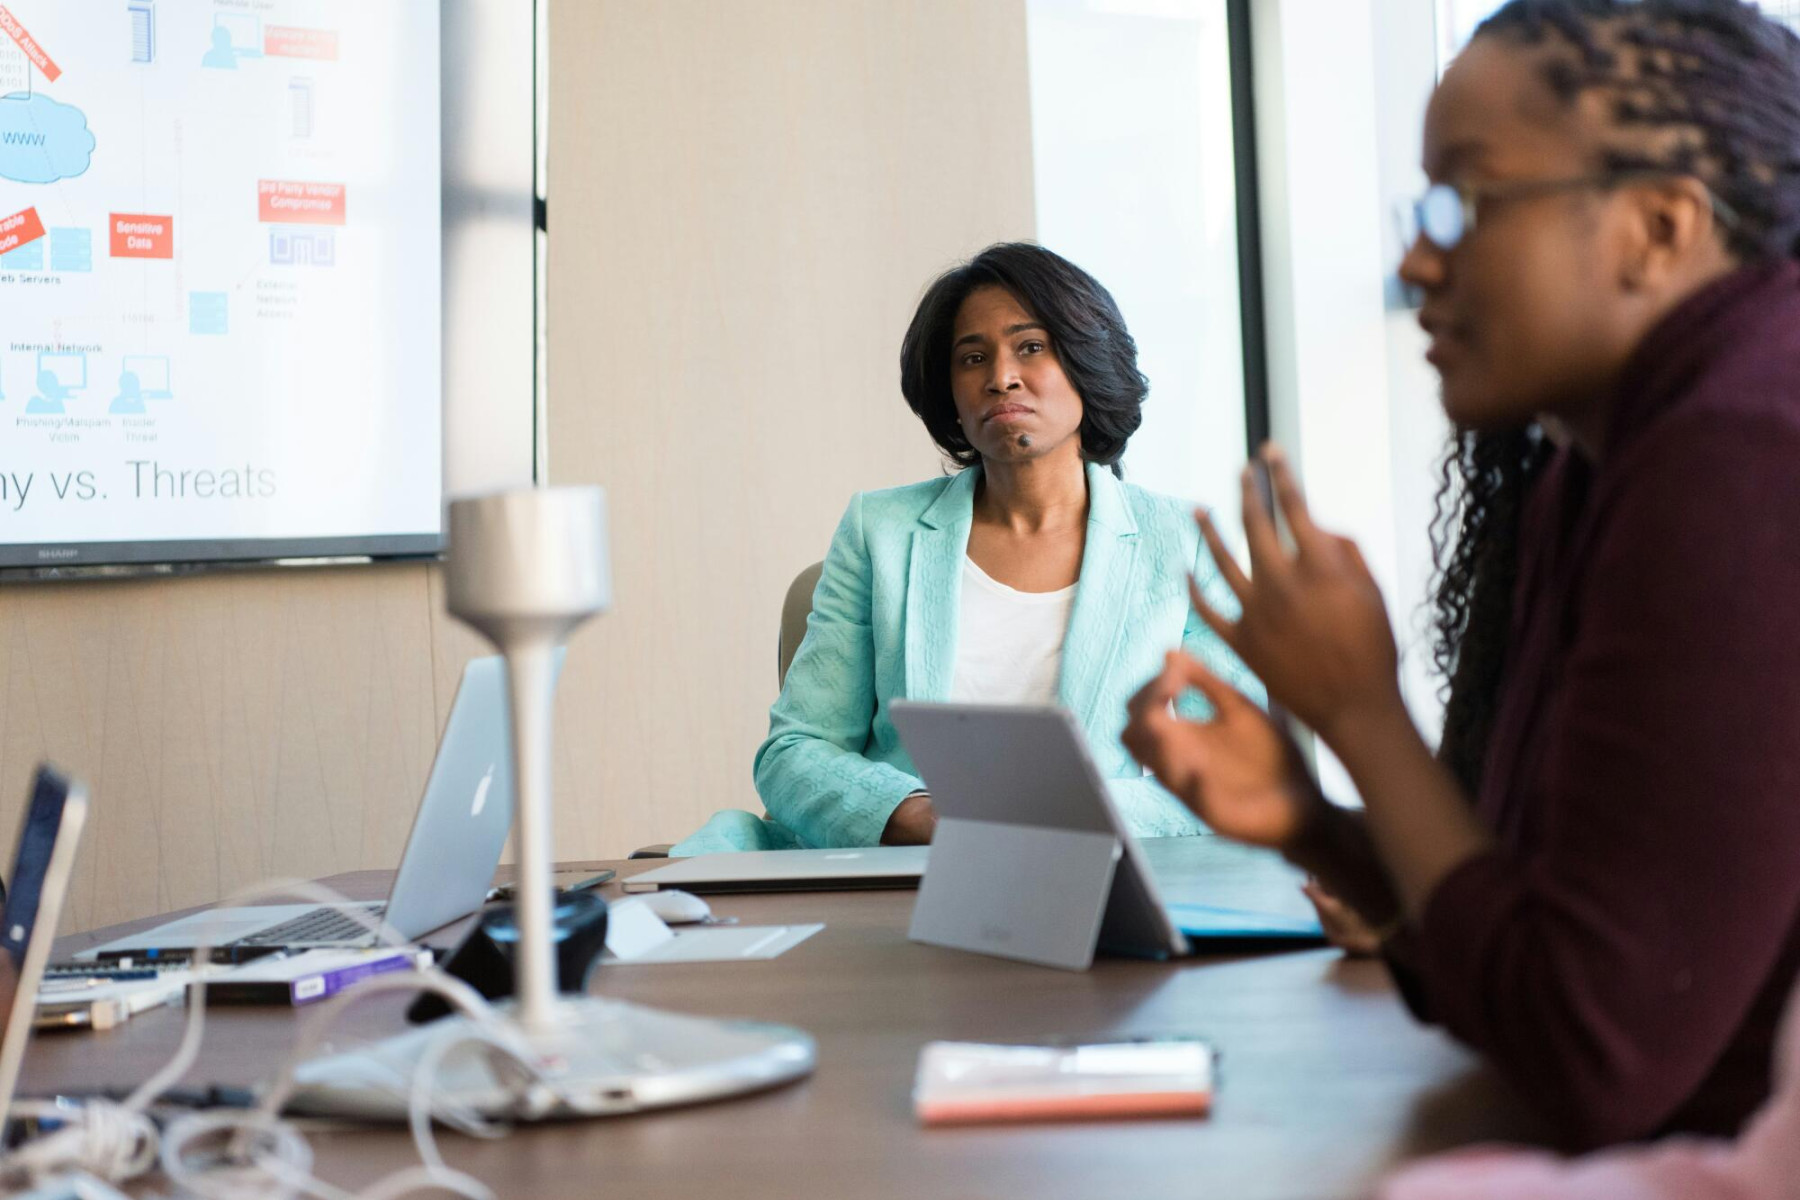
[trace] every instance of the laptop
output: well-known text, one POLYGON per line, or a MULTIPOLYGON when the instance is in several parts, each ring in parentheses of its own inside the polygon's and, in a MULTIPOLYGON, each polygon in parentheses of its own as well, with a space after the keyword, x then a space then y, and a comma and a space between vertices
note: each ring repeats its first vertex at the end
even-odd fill
POLYGON ((621 888, 628 893, 652 892, 663 889, 679 889, 695 893, 735 893, 894 889, 916 888, 927 867, 928 846, 878 846, 857 848, 753 851, 696 855, 624 880, 621 888))
POLYGON ((5 1144, 6 1121, 35 1017, 35 999, 49 957, 87 809, 87 790, 46 765, 38 769, 21 823, 0 924, 0 1146, 5 1144))
POLYGON ((921 882, 909 936, 916 941, 1077 970, 1087 969, 1097 949, 1141 957, 1164 958, 1202 952, 1318 946, 1325 940, 1317 919, 1232 906, 1165 903, 1141 847, 1118 813, 1074 717, 1062 708, 896 702, 890 711, 895 727, 930 790, 938 816, 929 868, 921 882))
POLYGON ((468 662, 387 902, 346 905, 268 905, 209 909, 100 946, 77 956, 84 959, 137 959, 186 958, 203 940, 214 946, 214 960, 240 961, 283 950, 362 947, 374 944, 375 934, 349 914, 356 910, 412 941, 479 908, 485 899, 512 824, 513 771, 504 660, 495 655, 468 662))

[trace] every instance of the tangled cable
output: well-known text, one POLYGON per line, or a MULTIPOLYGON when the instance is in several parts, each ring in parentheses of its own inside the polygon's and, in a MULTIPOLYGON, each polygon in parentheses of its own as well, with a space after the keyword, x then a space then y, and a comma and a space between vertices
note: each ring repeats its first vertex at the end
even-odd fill
MULTIPOLYGON (((445 1164, 435 1141, 434 1120, 475 1137, 495 1138, 508 1130, 468 1105, 434 1094, 438 1073, 453 1053, 474 1050, 485 1054, 491 1071, 523 1108, 532 1092, 555 1094, 553 1083, 542 1075, 526 1042, 474 989, 437 968, 371 977, 312 1012, 271 1086, 253 1109, 208 1109, 174 1117, 160 1133, 148 1109, 195 1065, 203 1039, 213 930, 204 928, 191 959, 200 966, 190 991, 183 1037, 169 1061, 120 1103, 96 1099, 74 1108, 58 1103, 25 1100, 16 1107, 20 1115, 62 1121, 64 1126, 21 1146, 0 1160, 0 1178, 38 1179, 69 1171, 84 1171, 109 1182, 122 1182, 142 1174, 158 1163, 169 1180, 200 1200, 288 1200, 303 1196, 326 1200, 393 1200, 419 1190, 438 1190, 476 1200, 495 1200, 484 1183, 445 1164), (395 1073, 388 1089, 406 1099, 410 1129, 421 1163, 394 1173, 353 1194, 314 1176, 312 1147, 298 1129, 279 1115, 295 1090, 297 1069, 314 1054, 346 1009, 370 996, 393 991, 435 991, 469 1022, 446 1022, 408 1075, 395 1073)), ((285 895, 336 906, 375 935, 378 945, 406 946, 406 940, 341 895, 316 883, 286 880, 266 883, 229 897, 222 907, 285 895)))
POLYGON ((17 1148, 3 1160, 7 1172, 32 1178, 78 1170, 106 1180, 124 1180, 142 1173, 156 1162, 158 1142, 157 1126, 146 1116, 114 1103, 102 1102, 77 1108, 51 1101, 21 1101, 11 1107, 13 1115, 44 1121, 63 1122, 63 1126, 17 1148))

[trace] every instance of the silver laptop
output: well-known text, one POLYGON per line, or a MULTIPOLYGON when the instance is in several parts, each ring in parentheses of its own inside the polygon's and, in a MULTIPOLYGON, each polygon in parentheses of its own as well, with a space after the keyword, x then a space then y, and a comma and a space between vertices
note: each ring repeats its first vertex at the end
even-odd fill
POLYGON ((1061 708, 941 704, 896 701, 891 719, 931 792, 938 819, 929 868, 921 883, 909 936, 917 941, 1076 970, 1088 968, 1097 948, 1134 956, 1160 958, 1197 952, 1312 947, 1324 940, 1316 920, 1269 911, 1204 904, 1165 904, 1142 849, 1117 812, 1076 719, 1061 708))
POLYGON ((856 890, 916 887, 925 872, 929 846, 879 846, 858 848, 736 852, 701 855, 675 860, 669 865, 626 879, 622 885, 625 892, 650 892, 668 888, 700 893, 856 890))
POLYGON ((79 784, 67 780, 49 767, 40 767, 22 818, 0 924, 0 1026, 0 1146, 5 1144, 6 1119, 33 1025, 36 996, 49 956, 87 808, 86 790, 79 784))
POLYGON ((338 906, 276 905, 210 909, 97 947, 78 957, 150 959, 186 956, 204 941, 216 947, 215 958, 233 962, 282 949, 372 945, 375 935, 346 912, 351 908, 386 924, 408 941, 475 911, 486 896, 511 827, 513 804, 513 774, 505 668, 501 657, 485 657, 467 663, 388 902, 338 906))

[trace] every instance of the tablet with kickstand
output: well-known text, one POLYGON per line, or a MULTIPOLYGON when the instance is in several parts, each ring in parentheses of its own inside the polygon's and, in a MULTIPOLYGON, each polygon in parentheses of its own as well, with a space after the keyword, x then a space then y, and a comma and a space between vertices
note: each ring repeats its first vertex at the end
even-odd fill
POLYGON ((1165 903, 1140 846, 1120 817, 1074 717, 1061 708, 894 702, 892 720, 932 796, 939 818, 910 931, 913 940, 1077 970, 1088 967, 1097 949, 1150 958, 1322 945, 1325 935, 1316 920, 1241 908, 1165 903))

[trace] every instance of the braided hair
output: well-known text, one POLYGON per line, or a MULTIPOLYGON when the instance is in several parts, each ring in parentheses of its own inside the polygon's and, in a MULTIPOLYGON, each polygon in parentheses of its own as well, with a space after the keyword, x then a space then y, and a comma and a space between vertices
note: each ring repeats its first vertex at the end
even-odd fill
MULTIPOLYGON (((1566 107, 1589 96, 1603 104, 1612 125, 1596 166, 1604 173, 1665 171, 1697 177, 1713 193, 1727 250, 1744 263, 1800 257, 1800 38, 1742 0, 1512 0, 1477 29, 1475 36, 1546 48, 1542 80, 1566 107)), ((1456 431, 1441 466, 1431 538, 1436 568, 1432 585, 1434 662, 1449 688, 1439 756, 1470 792, 1478 791, 1510 635, 1520 516, 1529 490, 1550 455, 1540 430, 1487 433, 1456 431)))
POLYGON ((1520 521, 1529 488, 1550 456, 1550 447, 1536 426, 1524 430, 1484 433, 1457 431, 1442 461, 1430 537, 1436 569, 1432 583, 1434 664, 1445 679, 1448 691, 1439 757, 1471 795, 1479 789, 1486 750, 1498 704, 1499 684, 1509 641, 1520 521))

